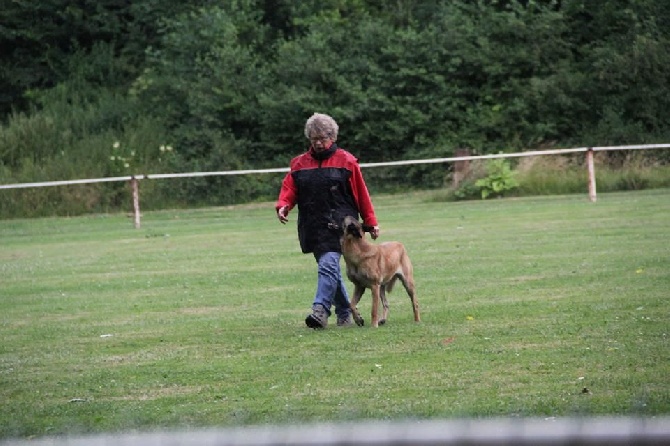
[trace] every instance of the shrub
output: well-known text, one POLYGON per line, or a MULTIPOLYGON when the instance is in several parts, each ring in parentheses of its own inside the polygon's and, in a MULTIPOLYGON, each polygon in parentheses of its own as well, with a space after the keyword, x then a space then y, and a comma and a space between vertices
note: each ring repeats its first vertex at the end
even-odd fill
POLYGON ((487 176, 476 181, 474 185, 480 189, 482 200, 492 196, 503 196, 505 192, 517 188, 519 184, 515 177, 515 173, 511 170, 510 162, 506 159, 501 158, 489 160, 486 164, 486 168, 487 176))

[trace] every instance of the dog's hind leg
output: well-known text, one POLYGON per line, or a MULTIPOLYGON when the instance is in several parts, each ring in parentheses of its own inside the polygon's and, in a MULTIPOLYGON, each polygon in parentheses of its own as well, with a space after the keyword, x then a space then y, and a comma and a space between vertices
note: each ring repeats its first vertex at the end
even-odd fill
POLYGON ((416 296, 416 292, 412 269, 410 264, 409 268, 405 268, 404 274, 398 276, 402 283, 410 298, 413 310, 414 318, 415 322, 420 322, 420 313, 418 301, 416 296))
POLYGON ((364 320, 361 316, 357 306, 362 296, 365 291, 365 287, 362 286, 355 283, 355 287, 353 295, 350 301, 350 307, 352 316, 355 322, 359 326, 364 326, 364 320))
POLYGON ((411 288, 411 292, 408 291, 411 300, 415 322, 420 322, 420 313, 419 306, 414 285, 412 284, 411 288))

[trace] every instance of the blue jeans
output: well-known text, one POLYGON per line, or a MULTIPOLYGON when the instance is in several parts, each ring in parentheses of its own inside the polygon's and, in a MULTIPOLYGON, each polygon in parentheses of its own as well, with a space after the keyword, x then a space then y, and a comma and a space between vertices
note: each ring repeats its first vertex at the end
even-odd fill
POLYGON ((324 252, 319 258, 315 253, 315 258, 318 265, 318 275, 317 288, 314 300, 314 304, 320 304, 325 308, 329 315, 331 314, 330 307, 334 304, 336 313, 339 318, 344 319, 348 318, 350 314, 349 297, 342 276, 340 266, 340 260, 341 254, 337 252, 324 252))

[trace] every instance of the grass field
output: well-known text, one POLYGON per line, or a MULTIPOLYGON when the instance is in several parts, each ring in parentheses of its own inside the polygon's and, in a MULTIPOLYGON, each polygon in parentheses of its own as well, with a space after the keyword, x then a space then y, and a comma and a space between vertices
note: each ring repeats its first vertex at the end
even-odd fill
MULTIPOLYGON (((303 321, 311 305, 316 278, 314 258, 299 253, 293 213, 287 227, 277 223, 271 204, 146 213, 140 231, 123 215, 0 221, 0 438, 171 428, 336 421, 513 416, 657 415, 670 413, 670 189, 600 195, 595 205, 580 195, 449 203, 435 202, 430 193, 374 197, 384 240, 402 240, 413 259, 423 322, 415 325, 408 299, 400 286, 390 296, 391 312, 388 324, 378 329, 360 328, 308 330, 303 321)), ((370 299, 367 293, 359 307, 369 321, 370 299)))

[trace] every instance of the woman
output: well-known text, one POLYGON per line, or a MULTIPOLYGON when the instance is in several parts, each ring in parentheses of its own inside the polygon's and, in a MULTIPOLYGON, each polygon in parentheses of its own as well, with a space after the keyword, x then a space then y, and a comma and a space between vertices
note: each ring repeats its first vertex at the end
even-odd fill
POLYGON ((302 253, 313 253, 317 263, 318 281, 311 312, 304 321, 309 328, 326 328, 331 309, 334 304, 338 326, 350 326, 352 322, 349 299, 341 273, 340 264, 341 251, 338 231, 328 224, 340 225, 345 216, 362 217, 364 225, 372 227, 371 236, 376 239, 380 232, 372 203, 357 160, 353 155, 336 145, 339 127, 333 118, 324 114, 315 113, 306 122, 305 135, 310 142, 309 150, 293 159, 290 164, 290 171, 284 178, 275 207, 279 221, 284 225, 288 220, 288 214, 294 206, 298 205, 298 235, 302 253))

